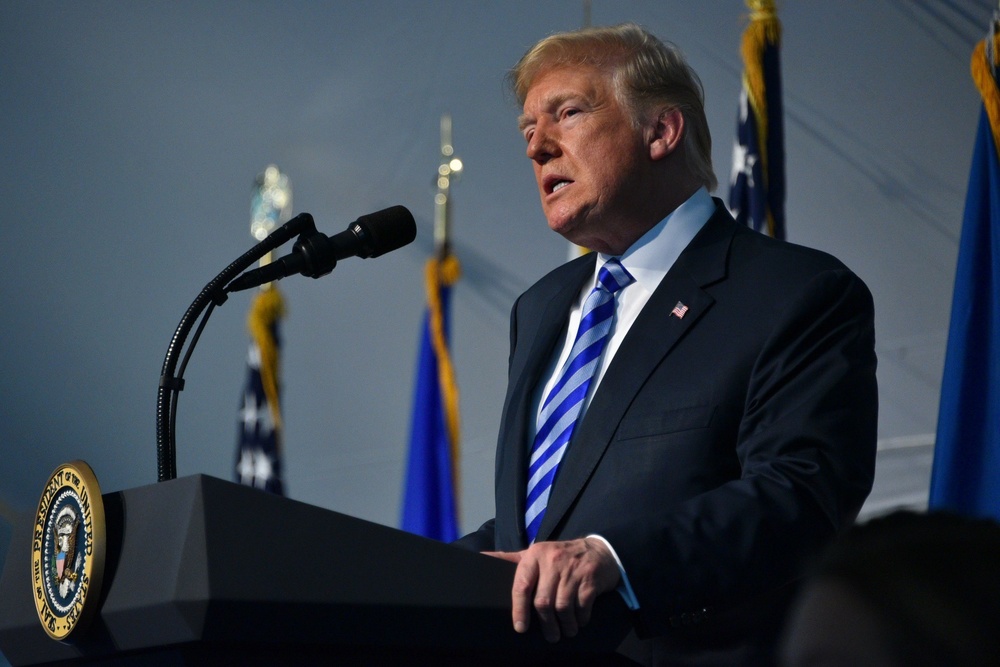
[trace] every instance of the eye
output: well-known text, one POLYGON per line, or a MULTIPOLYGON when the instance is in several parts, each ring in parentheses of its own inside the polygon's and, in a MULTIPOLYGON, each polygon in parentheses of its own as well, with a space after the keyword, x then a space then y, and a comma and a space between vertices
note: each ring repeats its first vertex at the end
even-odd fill
POLYGON ((567 107, 561 111, 561 118, 569 118, 574 116, 580 113, 581 111, 580 109, 573 107, 567 107))

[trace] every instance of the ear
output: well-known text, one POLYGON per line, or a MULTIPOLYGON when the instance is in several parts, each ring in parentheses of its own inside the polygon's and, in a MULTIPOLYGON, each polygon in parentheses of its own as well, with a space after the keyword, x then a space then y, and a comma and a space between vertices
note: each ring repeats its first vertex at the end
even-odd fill
POLYGON ((651 130, 649 146, 650 156, 653 160, 660 160, 674 152, 680 146, 684 133, 685 128, 683 115, 679 109, 662 109, 655 120, 651 130))

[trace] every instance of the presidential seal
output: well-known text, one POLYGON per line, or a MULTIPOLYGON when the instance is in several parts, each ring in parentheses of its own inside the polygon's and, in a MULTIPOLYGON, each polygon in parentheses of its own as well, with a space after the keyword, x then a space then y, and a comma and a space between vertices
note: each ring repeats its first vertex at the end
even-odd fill
POLYGON ((39 619, 47 634, 55 640, 66 640, 76 629, 84 626, 92 616, 99 601, 104 567, 106 541, 104 508, 100 488, 92 469, 84 461, 74 461, 58 467, 49 479, 41 496, 34 524, 31 567, 33 595, 39 619))

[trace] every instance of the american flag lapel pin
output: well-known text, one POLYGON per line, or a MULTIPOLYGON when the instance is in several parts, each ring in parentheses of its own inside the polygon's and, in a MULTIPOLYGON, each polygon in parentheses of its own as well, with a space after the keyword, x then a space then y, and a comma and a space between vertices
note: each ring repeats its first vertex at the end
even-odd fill
POLYGON ((679 300, 672 310, 670 315, 675 316, 679 319, 683 318, 688 310, 689 310, 688 306, 684 304, 679 300))

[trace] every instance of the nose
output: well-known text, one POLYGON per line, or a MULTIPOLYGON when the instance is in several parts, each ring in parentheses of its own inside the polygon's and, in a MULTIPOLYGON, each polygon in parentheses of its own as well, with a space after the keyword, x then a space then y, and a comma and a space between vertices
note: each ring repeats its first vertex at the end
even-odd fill
POLYGON ((536 123, 530 139, 528 142, 526 153, 528 158, 539 164, 543 164, 552 158, 558 156, 560 150, 558 141, 555 130, 550 125, 546 119, 539 119, 536 123))

